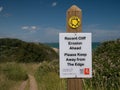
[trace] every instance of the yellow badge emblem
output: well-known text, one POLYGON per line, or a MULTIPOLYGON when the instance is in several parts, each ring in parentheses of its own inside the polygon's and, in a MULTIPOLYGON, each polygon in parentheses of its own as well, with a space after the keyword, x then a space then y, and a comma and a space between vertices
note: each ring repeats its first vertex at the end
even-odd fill
POLYGON ((75 28, 74 29, 79 27, 81 23, 80 19, 78 19, 80 18, 76 16, 72 16, 69 20, 69 22, 68 23, 71 28, 75 28))

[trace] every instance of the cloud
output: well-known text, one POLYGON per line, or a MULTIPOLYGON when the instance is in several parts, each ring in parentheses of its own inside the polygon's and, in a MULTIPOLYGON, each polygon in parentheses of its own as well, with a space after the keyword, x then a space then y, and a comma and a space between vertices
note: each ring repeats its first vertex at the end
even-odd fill
POLYGON ((62 30, 58 28, 50 27, 43 27, 45 28, 41 28, 38 32, 36 36, 38 35, 39 37, 39 41, 42 42, 58 42, 59 36, 59 34, 62 30))
POLYGON ((37 30, 37 28, 38 27, 34 26, 29 27, 33 30, 37 30))
POLYGON ((21 28, 22 30, 26 30, 27 32, 27 30, 31 32, 35 32, 35 31, 39 30, 39 27, 35 26, 22 26, 21 28))
POLYGON ((101 42, 110 40, 114 40, 120 38, 120 37, 119 33, 120 35, 120 30, 115 28, 112 30, 101 28, 103 29, 99 28, 102 26, 99 24, 92 24, 87 26, 86 26, 83 28, 83 32, 91 32, 92 34, 92 38, 94 42, 101 42))
POLYGON ((1 5, 0 7, 0 12, 2 12, 3 11, 3 7, 1 5))
POLYGON ((22 39, 22 40, 26 40, 29 41, 27 40, 34 42, 58 42, 59 37, 59 33, 62 31, 64 31, 58 28, 50 27, 40 27, 40 25, 38 29, 38 26, 29 26, 25 25, 27 26, 23 26, 20 28, 26 32, 18 33, 21 35, 16 35, 16 37, 18 37, 22 39), (32 31, 34 33, 31 33, 32 31), (28 33, 29 31, 30 33, 28 33))
POLYGON ((96 41, 105 41, 112 40, 120 38, 120 34, 119 36, 120 32, 120 30, 102 30, 98 29, 100 30, 95 29, 97 30, 92 30, 93 40, 96 41))
POLYGON ((26 30, 30 29, 29 28, 29 26, 22 26, 21 29, 26 30))
POLYGON ((51 36, 57 36, 60 32, 62 30, 55 28, 46 28, 45 31, 46 31, 46 35, 51 36))
MULTIPOLYGON (((36 32, 37 30, 37 33, 25 33, 25 35, 23 35, 26 40, 28 39, 29 40, 36 41, 36 40, 40 42, 58 42, 59 40, 59 33, 63 32, 63 30, 59 28, 49 27, 42 27, 38 28, 37 26, 26 26, 22 27, 23 30, 27 30, 31 32, 36 32)), ((110 40, 114 40, 120 38, 120 30, 118 29, 110 30, 98 28, 101 26, 97 24, 94 25, 92 25, 85 27, 87 28, 83 28, 83 32, 91 32, 92 34, 92 38, 93 42, 101 42, 110 40)))
POLYGON ((52 5, 52 7, 55 7, 57 4, 57 2, 53 2, 52 5))

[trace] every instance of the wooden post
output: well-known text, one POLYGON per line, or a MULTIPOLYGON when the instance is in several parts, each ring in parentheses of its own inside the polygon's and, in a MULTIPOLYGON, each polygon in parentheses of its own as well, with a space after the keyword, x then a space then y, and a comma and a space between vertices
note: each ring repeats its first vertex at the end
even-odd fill
MULTIPOLYGON (((74 5, 68 9, 67 14, 67 25, 66 23, 67 27, 67 30, 65 30, 69 33, 78 33, 82 31, 82 12, 80 8, 79 8, 75 5, 74 5)), ((67 90, 82 90, 82 79, 78 78, 69 78, 67 81, 67 90)))
POLYGON ((68 9, 67 14, 67 32, 77 33, 82 31, 82 12, 80 8, 79 8, 75 5, 74 5, 68 9), (70 20, 73 16, 74 19, 74 16, 78 17, 80 19, 79 24, 80 25, 76 28, 72 27, 74 28, 70 27, 69 22, 70 24, 70 20))

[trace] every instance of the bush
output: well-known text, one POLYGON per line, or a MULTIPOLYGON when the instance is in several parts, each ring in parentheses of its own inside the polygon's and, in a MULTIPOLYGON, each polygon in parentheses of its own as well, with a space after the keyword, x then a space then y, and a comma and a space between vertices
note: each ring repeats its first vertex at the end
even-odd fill
POLYGON ((50 47, 40 43, 34 43, 26 42, 16 39, 5 38, 1 38, 0 41, 0 62, 27 62, 25 63, 34 62, 40 62, 50 60, 50 61, 58 58, 58 54, 50 47))
POLYGON ((97 49, 96 48, 94 52, 93 50, 93 78, 91 79, 84 79, 84 83, 86 90, 89 88, 92 88, 92 90, 119 90, 120 88, 120 40, 116 40, 114 41, 110 41, 102 43, 97 49))

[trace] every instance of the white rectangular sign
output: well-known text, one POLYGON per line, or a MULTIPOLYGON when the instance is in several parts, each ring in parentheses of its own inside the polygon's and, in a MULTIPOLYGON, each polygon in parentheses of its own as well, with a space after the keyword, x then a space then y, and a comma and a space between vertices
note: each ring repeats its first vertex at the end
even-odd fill
POLYGON ((59 36, 59 47, 60 51, 59 56, 60 54, 60 77, 63 78, 91 78, 92 76, 92 51, 91 42, 92 44, 91 37, 91 33, 60 33, 59 36))

